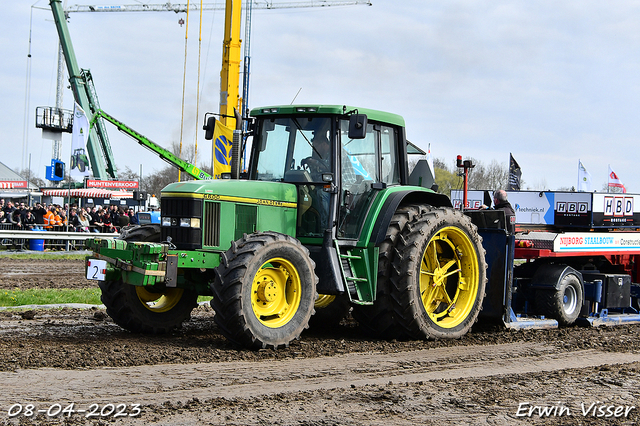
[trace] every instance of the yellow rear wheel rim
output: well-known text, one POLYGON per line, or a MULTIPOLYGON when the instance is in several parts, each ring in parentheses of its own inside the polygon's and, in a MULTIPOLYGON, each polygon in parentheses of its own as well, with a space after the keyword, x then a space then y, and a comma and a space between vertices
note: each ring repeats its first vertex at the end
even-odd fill
POLYGON ((148 291, 144 286, 136 286, 136 293, 141 303, 149 310, 156 313, 160 313, 169 311, 175 307, 181 299, 184 291, 182 288, 172 288, 166 289, 161 293, 155 293, 148 291))
POLYGON ((480 273, 477 254, 473 244, 468 235, 458 227, 443 227, 430 240, 423 254, 420 267, 420 292, 423 305, 428 316, 434 323, 443 328, 454 328, 463 322, 470 314, 475 304, 478 293, 480 273))
POLYGON ((334 295, 319 294, 319 295, 314 304, 315 309, 316 308, 325 308, 328 306, 335 300, 336 296, 334 295))
POLYGON ((295 315, 300 305, 302 293, 302 288, 299 273, 290 261, 282 258, 273 258, 263 264, 254 278, 251 291, 251 305, 256 318, 264 325, 270 328, 277 328, 286 325, 295 315))

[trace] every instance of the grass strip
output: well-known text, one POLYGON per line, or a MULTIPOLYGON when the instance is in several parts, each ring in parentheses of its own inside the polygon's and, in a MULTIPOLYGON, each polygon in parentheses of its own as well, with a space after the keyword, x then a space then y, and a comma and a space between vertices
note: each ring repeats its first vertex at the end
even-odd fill
POLYGON ((0 255, 0 258, 15 259, 24 259, 39 260, 50 259, 73 260, 84 260, 88 254, 67 254, 58 252, 56 253, 47 254, 45 253, 36 254, 18 253, 12 253, 4 254, 0 255))
POLYGON ((6 307, 37 304, 35 305, 56 304, 72 303, 93 304, 98 305, 102 303, 100 299, 101 292, 99 288, 81 289, 39 289, 16 290, 0 290, 0 306, 6 307))
MULTIPOLYGON (((29 305, 64 304, 71 303, 99 305, 103 303, 100 301, 101 292, 99 288, 90 288, 88 289, 37 289, 15 290, 0 290, 0 307, 7 307, 29 305)), ((198 296, 198 302, 209 301, 213 297, 209 296, 198 296)))

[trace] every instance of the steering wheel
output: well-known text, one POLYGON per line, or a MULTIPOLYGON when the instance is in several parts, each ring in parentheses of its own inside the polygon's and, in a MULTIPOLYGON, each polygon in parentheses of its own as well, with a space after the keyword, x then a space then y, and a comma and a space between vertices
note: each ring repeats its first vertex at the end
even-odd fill
POLYGON ((305 170, 307 170, 310 172, 320 173, 328 170, 326 164, 319 160, 312 157, 308 157, 301 160, 301 164, 305 170))

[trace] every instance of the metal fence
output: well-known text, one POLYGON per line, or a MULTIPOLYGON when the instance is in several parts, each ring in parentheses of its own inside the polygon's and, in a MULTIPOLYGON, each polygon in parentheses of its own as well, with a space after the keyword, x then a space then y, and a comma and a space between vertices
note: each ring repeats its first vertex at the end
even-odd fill
POLYGON ((81 232, 67 231, 64 226, 54 227, 50 229, 44 230, 35 229, 31 230, 25 230, 12 224, 0 224, 0 250, 32 250, 36 251, 55 250, 83 250, 85 240, 98 237, 103 238, 114 238, 119 237, 120 233, 81 232))

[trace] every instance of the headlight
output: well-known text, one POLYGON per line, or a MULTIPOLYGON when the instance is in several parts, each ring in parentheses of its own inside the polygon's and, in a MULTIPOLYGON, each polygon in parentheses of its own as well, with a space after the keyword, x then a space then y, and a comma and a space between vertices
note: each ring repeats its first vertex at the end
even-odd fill
POLYGON ((180 221, 180 226, 182 227, 186 227, 199 228, 200 226, 200 219, 198 218, 181 218, 180 221))
POLYGON ((161 225, 164 226, 171 226, 171 218, 167 217, 162 217, 161 220, 161 225))

